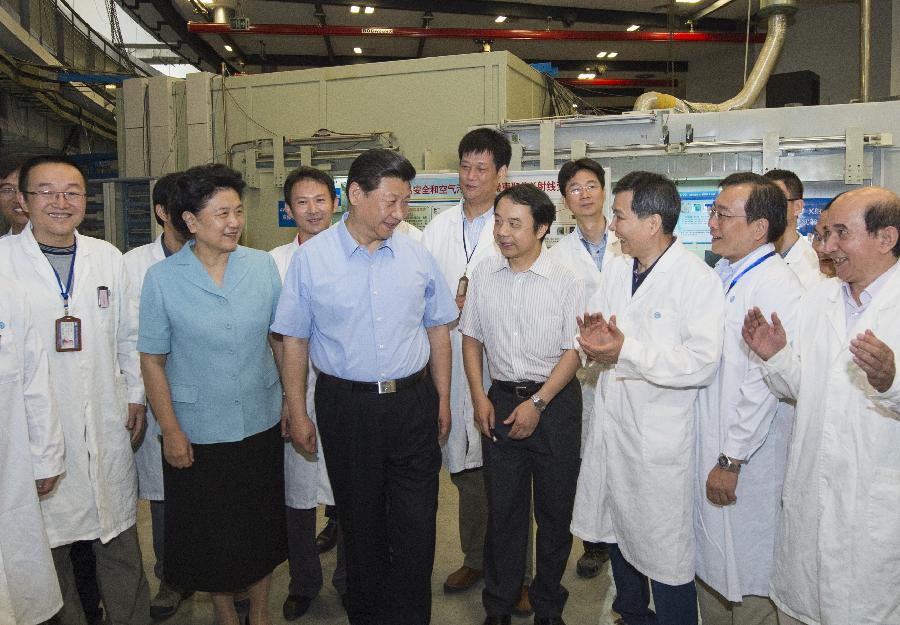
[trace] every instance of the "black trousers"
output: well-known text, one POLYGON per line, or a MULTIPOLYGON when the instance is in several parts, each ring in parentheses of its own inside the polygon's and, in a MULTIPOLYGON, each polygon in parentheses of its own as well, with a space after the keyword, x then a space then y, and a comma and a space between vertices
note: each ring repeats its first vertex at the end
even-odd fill
POLYGON ((441 463, 437 424, 438 397, 429 375, 411 387, 384 395, 347 390, 333 377, 320 374, 316 382, 315 401, 318 427, 346 548, 347 568, 348 614, 352 625, 429 625, 431 616, 431 578, 434 559, 439 470, 441 463))
POLYGON ((537 523, 535 575, 529 590, 529 596, 536 618, 560 617, 569 593, 560 583, 571 551, 572 541, 570 526, 580 462, 579 455, 582 402, 579 382, 573 379, 547 406, 534 433, 528 439, 514 440, 506 438, 510 427, 501 424, 521 402, 529 401, 492 385, 488 395, 495 409, 496 444, 483 436, 482 443, 488 504, 488 525, 485 543, 483 605, 488 616, 509 615, 518 598, 524 569, 528 533, 530 496, 533 490, 535 519, 537 523))

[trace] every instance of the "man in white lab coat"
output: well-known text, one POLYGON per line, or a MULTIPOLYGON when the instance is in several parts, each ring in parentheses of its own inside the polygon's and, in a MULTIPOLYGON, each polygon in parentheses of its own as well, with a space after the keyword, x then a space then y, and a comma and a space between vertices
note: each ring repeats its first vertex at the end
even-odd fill
POLYGON ((579 342, 585 354, 603 367, 596 389, 594 415, 580 471, 571 532, 588 541, 609 543, 617 596, 612 606, 626 625, 696 625, 697 617, 692 529, 695 402, 699 388, 713 380, 722 350, 723 307, 721 286, 714 273, 672 235, 682 207, 675 184, 661 175, 634 171, 616 183, 611 228, 617 235, 623 255, 612 256, 580 326, 579 342), (653 593, 655 613, 649 609, 649 586, 653 593))
POLYGON ((10 228, 5 232, 0 232, 0 239, 5 237, 19 234, 28 223, 28 215, 19 201, 18 190, 18 183, 19 167, 25 159, 18 156, 4 156, 0 161, 0 215, 10 228))
POLYGON ((121 253, 109 243, 78 234, 76 228, 84 218, 87 198, 85 177, 75 164, 61 156, 44 156, 30 159, 20 169, 19 195, 31 218, 31 225, 18 236, 0 240, 0 270, 28 285, 26 294, 33 313, 35 327, 49 351, 51 398, 58 407, 66 446, 66 471, 54 491, 40 502, 64 601, 58 618, 61 623, 79 625, 86 622, 74 584, 69 548, 74 541, 92 539, 102 597, 109 620, 117 624, 143 625, 149 622, 149 588, 144 575, 136 527, 137 480, 132 446, 140 440, 144 423, 144 395, 136 348, 137 324, 137 297, 128 280, 121 253))
MULTIPOLYGON (((162 453, 159 427, 148 405, 146 432, 135 454, 138 479, 138 496, 150 502, 152 542, 155 559, 154 573, 160 583, 156 596, 151 600, 150 613, 153 620, 162 620, 170 617, 176 613, 183 599, 191 594, 189 590, 173 589, 164 580, 164 491, 162 471, 162 453)), ((163 231, 153 242, 128 251, 123 257, 128 277, 136 293, 140 293, 147 270, 156 263, 179 251, 184 243, 183 236, 172 224, 166 207, 178 176, 177 172, 165 175, 155 182, 151 193, 155 219, 163 231)))
MULTIPOLYGON (((602 268, 611 256, 622 253, 614 233, 609 231, 604 213, 605 193, 605 173, 601 165, 592 159, 583 158, 565 163, 559 171, 558 182, 565 206, 572 212, 576 220, 575 230, 564 237, 549 250, 550 257, 570 267, 584 286, 585 298, 588 302, 599 287, 602 268)), ((581 450, 583 454, 592 415, 596 384, 601 368, 592 360, 579 369, 577 376, 581 384, 583 404, 581 450)), ((603 542, 595 543, 583 541, 584 552, 577 561, 576 572, 580 577, 591 578, 599 574, 603 564, 609 558, 607 545, 603 542)))
POLYGON ((793 406, 781 403, 766 385, 761 359, 752 354, 740 335, 746 310, 756 305, 768 314, 775 312, 793 332, 804 288, 772 245, 784 232, 786 221, 786 198, 779 188, 767 178, 751 173, 735 173, 722 180, 720 192, 710 210, 709 225, 712 237, 712 251, 722 257, 715 267, 725 293, 726 316, 723 355, 714 383, 700 392, 697 431, 697 454, 694 523, 699 604, 704 625, 776 624, 775 607, 768 598, 768 587, 772 569, 774 540, 779 516, 781 491, 793 415, 793 406))
MULTIPOLYGON (((287 520, 290 579, 288 594, 282 609, 285 620, 294 620, 304 615, 322 587, 323 578, 316 540, 316 509, 318 504, 335 505, 322 452, 310 455, 295 447, 287 439, 284 450, 286 516, 287 520)), ((289 173, 284 184, 285 207, 288 214, 297 224, 296 236, 289 242, 270 251, 275 261, 283 282, 295 251, 303 244, 330 226, 333 214, 339 208, 333 179, 324 171, 310 167, 301 167, 289 173)), ((338 539, 337 566, 332 581, 342 598, 346 593, 346 574, 342 540, 338 539)), ((306 407, 309 418, 316 423, 314 392, 317 372, 312 365, 308 366, 306 407)))
POLYGON ((63 605, 42 516, 38 497, 49 494, 65 468, 63 433, 50 398, 47 354, 35 327, 22 285, 0 276, 0 430, 3 434, 0 438, 0 623, 15 625, 33 625, 49 620, 63 605))
POLYGON ((745 339, 764 362, 768 381, 777 393, 797 399, 797 410, 782 498, 783 508, 778 532, 771 596, 778 607, 780 625, 803 623, 814 625, 881 625, 900 622, 900 486, 900 381, 896 375, 896 354, 900 347, 900 276, 896 263, 900 250, 900 197, 884 188, 866 187, 837 196, 825 216, 825 251, 834 261, 838 280, 825 280, 807 294, 800 313, 799 328, 793 335, 776 316, 771 324, 756 308, 747 315, 744 326, 745 339))
MULTIPOLYGON (((505 136, 492 129, 480 128, 465 134, 458 147, 459 163, 459 182, 463 198, 457 205, 435 216, 425 228, 422 242, 435 258, 452 292, 457 295, 457 304, 462 311, 467 284, 475 267, 486 258, 499 256, 500 252, 493 238, 494 202, 498 186, 505 177, 511 157, 511 146, 505 136)), ((481 440, 474 421, 471 397, 462 362, 462 337, 455 321, 451 326, 452 368, 451 391, 452 425, 448 441, 442 448, 443 461, 459 494, 459 524, 460 544, 464 557, 462 566, 449 575, 444 585, 445 592, 459 592, 472 587, 482 576, 484 540, 487 521, 487 503, 483 479, 481 440)), ((490 385, 485 367, 485 389, 490 385)))
POLYGON ((821 273, 817 256, 809 239, 798 232, 798 220, 804 209, 803 195, 804 191, 802 182, 794 172, 781 169, 772 169, 765 173, 765 177, 771 180, 782 190, 787 200, 787 223, 784 234, 774 242, 776 250, 795 274, 805 290, 809 290, 817 282, 828 277, 821 273))

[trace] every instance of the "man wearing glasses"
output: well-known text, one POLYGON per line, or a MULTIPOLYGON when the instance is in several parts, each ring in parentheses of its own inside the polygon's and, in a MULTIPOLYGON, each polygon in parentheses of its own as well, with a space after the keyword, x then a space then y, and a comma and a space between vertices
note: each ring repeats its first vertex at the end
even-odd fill
POLYGON ((775 169, 767 171, 764 176, 775 183, 783 192, 787 200, 787 223, 784 234, 775 243, 775 248, 795 274, 805 289, 809 289, 819 281, 826 277, 820 270, 818 257, 809 240, 797 231, 798 219, 804 210, 803 185, 799 178, 794 172, 780 169, 775 169))
POLYGON ((725 177, 709 215, 712 250, 723 258, 714 266, 725 291, 725 330, 722 357, 714 383, 700 391, 698 402, 696 476, 694 483, 694 526, 698 599, 703 625, 776 624, 775 608, 768 596, 788 446, 793 418, 793 406, 779 401, 766 384, 762 360, 750 352, 740 333, 747 310, 758 306, 769 318, 775 312, 793 338, 803 287, 774 248, 786 227, 786 197, 773 182, 757 174, 742 172, 725 177))
POLYGON ((21 235, 0 240, 0 269, 27 286, 26 294, 34 315, 34 324, 49 352, 51 397, 59 410, 66 450, 65 472, 54 491, 40 502, 65 605, 56 617, 61 624, 83 625, 85 618, 77 593, 69 554, 72 542, 91 539, 97 565, 97 575, 109 622, 136 625, 149 623, 149 587, 144 575, 136 525, 137 480, 132 448, 140 439, 144 423, 144 395, 137 355, 137 299, 127 279, 121 253, 109 243, 78 234, 76 229, 86 214, 86 181, 78 166, 63 156, 39 156, 24 162, 19 173, 19 201, 31 217, 31 225, 21 235))
POLYGON ((10 228, 7 232, 0 234, 0 239, 8 236, 20 234, 27 224, 29 219, 23 205, 19 202, 18 189, 19 168, 23 159, 15 157, 6 157, 0 163, 0 214, 10 228))
MULTIPOLYGON (((605 193, 605 173, 601 165, 592 159, 583 158, 563 164, 558 175, 558 181, 565 205, 573 214, 576 220, 575 230, 564 237, 548 251, 551 257, 571 268, 584 287, 586 302, 598 290, 603 265, 611 256, 621 254, 620 246, 615 234, 609 231, 604 213, 605 193)), ((579 369, 577 376, 581 384, 583 408, 580 451, 583 458, 588 429, 593 411, 595 389, 601 367, 592 361, 579 369)), ((604 563, 609 559, 608 546, 603 542, 591 542, 584 540, 584 552, 577 561, 576 572, 582 578, 593 578, 599 574, 604 563)))

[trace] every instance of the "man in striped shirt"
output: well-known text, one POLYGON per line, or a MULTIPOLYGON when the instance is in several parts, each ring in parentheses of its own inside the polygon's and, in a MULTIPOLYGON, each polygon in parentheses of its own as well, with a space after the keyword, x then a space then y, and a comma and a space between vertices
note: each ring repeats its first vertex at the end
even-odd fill
POLYGON ((505 189, 495 199, 494 236, 503 256, 485 259, 474 270, 459 327, 463 335, 463 360, 473 399, 476 422, 482 434, 486 488, 489 505, 488 525, 485 543, 483 602, 487 616, 484 625, 507 625, 517 599, 525 563, 530 497, 533 486, 535 515, 537 522, 536 574, 529 591, 537 625, 564 625, 561 615, 568 593, 560 583, 573 542, 569 529, 578 473, 582 400, 575 374, 580 364, 574 338, 577 333, 576 317, 583 309, 583 287, 571 270, 551 259, 541 244, 555 216, 555 207, 547 195, 532 185, 522 184, 505 189), (493 380, 487 395, 482 388, 482 358, 485 351, 493 380))

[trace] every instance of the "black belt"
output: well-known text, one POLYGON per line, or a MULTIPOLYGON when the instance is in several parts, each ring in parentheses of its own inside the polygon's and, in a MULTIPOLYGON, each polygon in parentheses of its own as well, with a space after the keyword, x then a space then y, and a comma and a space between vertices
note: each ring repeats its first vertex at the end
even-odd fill
POLYGON ((339 387, 354 392, 358 392, 384 394, 390 394, 413 386, 425 377, 427 368, 424 368, 418 372, 407 377, 393 380, 384 380, 377 382, 362 382, 343 379, 320 372, 319 377, 324 378, 335 384, 339 387))
POLYGON ((514 382, 492 379, 492 385, 497 388, 504 391, 515 395, 520 398, 524 399, 529 398, 540 390, 544 383, 528 381, 514 382))

